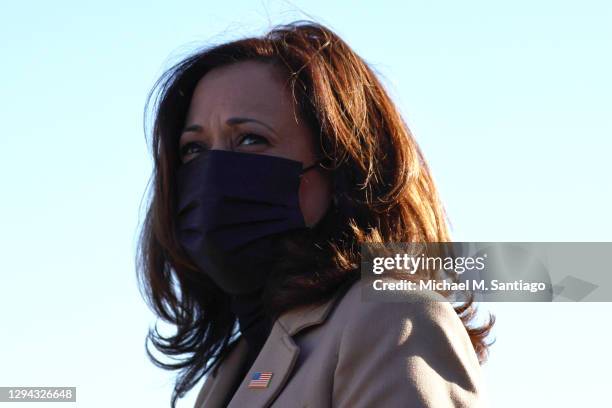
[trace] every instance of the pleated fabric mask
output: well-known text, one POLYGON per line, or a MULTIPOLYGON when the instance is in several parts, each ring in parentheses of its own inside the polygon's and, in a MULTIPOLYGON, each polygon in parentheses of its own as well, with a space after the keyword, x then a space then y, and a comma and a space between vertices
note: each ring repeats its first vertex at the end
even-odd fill
POLYGON ((277 241, 270 238, 286 232, 306 228, 303 215, 300 208, 298 194, 301 174, 319 165, 319 161, 304 169, 301 162, 274 156, 219 150, 210 150, 200 154, 195 158, 181 165, 177 170, 177 232, 180 243, 195 264, 215 282, 221 289, 230 294, 241 294, 255 291, 263 285, 268 268, 282 255, 277 241))

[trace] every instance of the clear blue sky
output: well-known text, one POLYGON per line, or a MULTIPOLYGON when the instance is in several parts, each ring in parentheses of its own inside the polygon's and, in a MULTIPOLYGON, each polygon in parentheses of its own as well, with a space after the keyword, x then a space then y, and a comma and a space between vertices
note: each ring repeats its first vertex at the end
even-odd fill
MULTIPOLYGON (((122 2, 112 0, 89 5, 84 2, 10 2, 0 7, 1 97, 0 175, 2 182, 0 249, 3 261, 0 284, 0 386, 77 386, 79 407, 138 406, 167 407, 174 376, 149 364, 143 349, 146 331, 155 320, 138 293, 134 271, 134 251, 142 212, 139 208, 151 167, 142 125, 145 96, 162 71, 197 46, 262 32, 271 25, 311 16, 335 30, 380 73, 426 155, 444 199, 457 241, 611 241, 612 161, 611 75, 612 8, 609 1, 380 1, 346 1, 122 2)), ((539 406, 574 407, 587 400, 596 407, 608 400, 611 329, 601 323, 609 320, 612 304, 490 304, 485 306, 498 315, 497 342, 485 370, 494 407, 539 406)), ((178 405, 191 408, 199 386, 178 405)))

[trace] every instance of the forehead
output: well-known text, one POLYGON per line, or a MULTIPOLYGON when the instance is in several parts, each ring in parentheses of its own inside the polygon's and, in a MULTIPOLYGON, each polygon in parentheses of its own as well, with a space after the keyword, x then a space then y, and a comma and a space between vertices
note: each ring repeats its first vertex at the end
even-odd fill
POLYGON ((220 115, 224 113, 239 114, 254 114, 275 115, 286 113, 291 105, 290 94, 284 86, 280 69, 264 63, 253 61, 245 61, 213 69, 206 74, 198 83, 195 88, 190 107, 189 116, 205 118, 213 114, 220 115))

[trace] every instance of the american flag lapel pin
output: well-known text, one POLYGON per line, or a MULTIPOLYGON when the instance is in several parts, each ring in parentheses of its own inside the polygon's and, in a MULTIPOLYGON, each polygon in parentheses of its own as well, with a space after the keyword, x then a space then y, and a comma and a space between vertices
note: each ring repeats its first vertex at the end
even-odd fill
POLYGON ((254 372, 251 377, 251 379, 248 384, 248 388, 267 388, 270 382, 273 372, 254 372))

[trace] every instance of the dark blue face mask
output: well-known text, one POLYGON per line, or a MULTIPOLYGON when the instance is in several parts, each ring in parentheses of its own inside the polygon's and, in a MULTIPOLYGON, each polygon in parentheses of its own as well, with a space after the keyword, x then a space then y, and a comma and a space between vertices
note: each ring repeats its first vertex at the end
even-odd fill
POLYGON ((319 161, 304 169, 301 162, 274 156, 219 150, 208 150, 177 169, 178 204, 177 221, 177 232, 180 243, 193 262, 228 294, 241 294, 255 291, 263 285, 269 268, 283 255, 277 238, 288 232, 307 228, 299 204, 298 192, 301 174, 319 165, 319 161))

